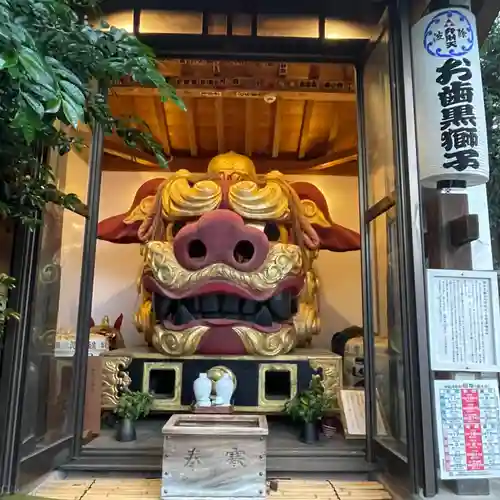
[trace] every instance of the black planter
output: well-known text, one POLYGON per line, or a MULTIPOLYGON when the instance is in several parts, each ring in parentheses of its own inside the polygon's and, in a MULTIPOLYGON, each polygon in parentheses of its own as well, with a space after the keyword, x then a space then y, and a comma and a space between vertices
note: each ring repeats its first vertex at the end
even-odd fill
POLYGON ((319 437, 318 431, 318 427, 316 422, 304 422, 303 425, 300 438, 301 438, 301 441, 307 444, 313 444, 318 441, 319 437))
POLYGON ((116 440, 122 442, 128 442, 136 440, 136 433, 135 422, 130 419, 119 419, 116 425, 116 440))

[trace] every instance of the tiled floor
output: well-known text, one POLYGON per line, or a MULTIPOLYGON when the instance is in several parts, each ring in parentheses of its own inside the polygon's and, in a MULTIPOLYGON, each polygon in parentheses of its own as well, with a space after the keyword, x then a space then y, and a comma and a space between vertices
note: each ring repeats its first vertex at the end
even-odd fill
MULTIPOLYGON (((132 500, 159 499, 160 479, 95 478, 97 479, 56 479, 49 480, 38 487, 31 495, 59 500, 132 500)), ((317 480, 291 480, 278 480, 278 490, 269 494, 268 498, 278 500, 390 500, 391 496, 380 483, 368 481, 364 482, 352 482, 317 480)))

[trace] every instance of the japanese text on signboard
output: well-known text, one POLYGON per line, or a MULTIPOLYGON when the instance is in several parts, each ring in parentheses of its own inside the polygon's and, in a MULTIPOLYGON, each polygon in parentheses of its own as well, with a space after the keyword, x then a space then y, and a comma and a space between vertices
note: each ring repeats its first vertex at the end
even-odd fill
POLYGON ((438 95, 441 107, 441 144, 445 151, 443 167, 463 171, 469 168, 477 169, 479 165, 479 154, 476 148, 478 144, 478 132, 476 124, 476 112, 473 104, 474 90, 470 83, 472 75, 470 68, 470 61, 465 58, 449 58, 436 70, 438 74, 436 82, 441 85, 441 90, 438 95))

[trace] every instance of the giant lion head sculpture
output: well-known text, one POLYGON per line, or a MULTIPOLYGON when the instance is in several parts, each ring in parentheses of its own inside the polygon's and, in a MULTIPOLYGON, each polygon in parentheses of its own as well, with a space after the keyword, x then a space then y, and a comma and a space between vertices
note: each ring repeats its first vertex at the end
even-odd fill
POLYGON ((139 280, 141 304, 135 316, 136 325, 155 349, 170 356, 197 354, 256 354, 266 356, 285 354, 297 346, 306 345, 319 330, 317 295, 317 280, 312 264, 320 249, 338 252, 357 250, 360 245, 359 234, 333 223, 324 196, 314 185, 302 182, 289 183, 279 171, 257 177, 253 162, 247 157, 231 152, 217 156, 210 161, 206 174, 195 174, 183 169, 167 177, 149 180, 140 187, 128 212, 101 221, 98 230, 99 239, 116 243, 141 243, 144 261, 139 280))

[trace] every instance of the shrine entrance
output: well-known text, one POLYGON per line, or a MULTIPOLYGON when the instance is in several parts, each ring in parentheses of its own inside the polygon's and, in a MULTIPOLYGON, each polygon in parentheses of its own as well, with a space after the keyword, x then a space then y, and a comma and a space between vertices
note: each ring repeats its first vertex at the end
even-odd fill
MULTIPOLYGON (((165 343, 162 350, 143 328, 140 340, 128 331, 170 303, 142 293, 130 300, 131 273, 135 282, 143 261, 137 245, 113 245, 128 242, 111 223, 134 224, 147 197, 130 206, 139 189, 157 176, 167 180, 147 151, 129 153, 114 139, 82 132, 91 150, 86 156, 72 155, 64 168, 68 190, 81 193, 89 208, 89 220, 48 209, 39 242, 26 235, 27 244, 33 251, 18 263, 26 278, 24 285, 36 305, 33 317, 19 324, 24 359, 12 354, 26 374, 24 385, 14 398, 25 413, 10 416, 15 450, 3 475, 5 487, 12 490, 56 466, 68 471, 118 471, 160 473, 162 451, 157 438, 168 413, 189 411, 194 380, 199 372, 227 371, 245 391, 235 393, 234 412, 265 414, 276 431, 268 450, 268 474, 355 472, 373 477, 382 473, 396 476, 409 493, 435 494, 437 486, 424 298, 424 279, 409 39, 410 19, 407 2, 391 2, 390 9, 379 3, 360 1, 330 7, 309 5, 309 12, 291 12, 257 1, 257 13, 195 12, 160 12, 157 6, 104 5, 110 23, 134 32, 155 49, 160 63, 189 108, 185 116, 163 104, 150 90, 122 85, 110 90, 110 106, 141 116, 173 157, 169 175, 206 174, 211 157, 219 158, 211 173, 227 173, 224 160, 272 185, 275 169, 284 175, 279 191, 288 204, 298 199, 321 240, 317 266, 307 270, 306 288, 311 291, 311 301, 296 296, 281 327, 292 324, 292 316, 308 309, 314 320, 294 323, 293 349, 285 350, 285 340, 277 342, 278 353, 264 351, 267 343, 258 341, 254 331, 238 330, 246 351, 219 343, 174 352, 177 344, 165 343), (324 390, 333 397, 331 426, 339 435, 327 441, 328 421, 323 429, 325 437, 317 446, 299 445, 282 421, 286 402, 307 388, 314 373, 321 373, 324 390), (140 424, 140 439, 129 445, 117 444, 109 421, 123 389, 155 393, 154 416, 140 424), (89 343, 98 352, 102 333, 112 330, 126 345, 101 356, 89 356, 89 343), (49 348, 31 340, 50 331, 55 332, 49 348)), ((240 212, 252 230, 260 228, 270 242, 283 245, 295 242, 277 214, 263 224, 242 193, 240 212)), ((217 309, 181 303, 163 319, 182 327, 203 313, 211 319, 230 304, 217 290, 217 309)), ((223 310, 226 315, 246 315, 245 320, 273 328, 282 312, 271 303, 257 321, 238 301, 238 311, 223 310)), ((187 177, 177 208, 189 210, 197 177, 187 177)), ((187 226, 169 221, 166 230, 172 239, 187 226)), ((252 259, 242 249, 238 265, 252 259)), ((160 183, 147 196, 157 196, 160 183)))

